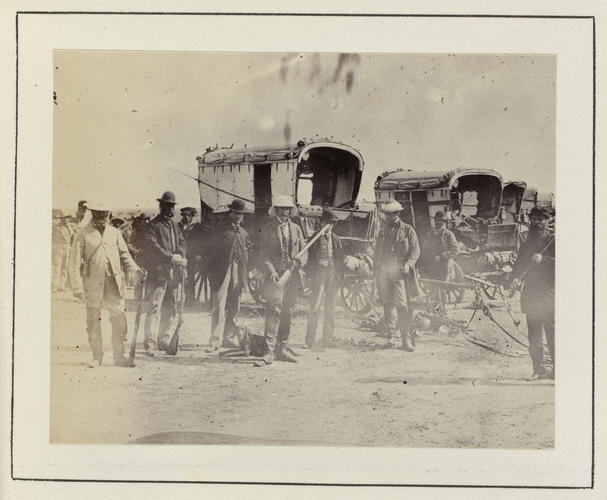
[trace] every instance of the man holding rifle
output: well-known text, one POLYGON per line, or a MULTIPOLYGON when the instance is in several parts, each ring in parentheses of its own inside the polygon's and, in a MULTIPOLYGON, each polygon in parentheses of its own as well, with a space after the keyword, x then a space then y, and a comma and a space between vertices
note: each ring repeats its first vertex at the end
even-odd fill
POLYGON ((86 303, 87 331, 92 353, 92 361, 89 366, 101 365, 103 358, 103 348, 101 328, 101 307, 108 308, 112 330, 113 361, 115 365, 123 366, 127 364, 124 355, 124 345, 127 329, 124 300, 126 285, 122 267, 129 273, 136 273, 140 278, 144 274, 132 258, 120 231, 109 224, 109 209, 100 203, 91 202, 88 207, 91 212, 91 221, 80 230, 75 239, 72 251, 71 266, 72 288, 74 296, 86 303))
POLYGON ((297 213, 297 209, 289 196, 278 195, 268 213, 274 219, 263 228, 260 249, 260 266, 264 274, 264 282, 262 294, 266 304, 265 336, 267 352, 255 365, 264 366, 272 363, 275 355, 277 360, 295 362, 294 353, 287 345, 291 326, 291 315, 302 285, 301 269, 307 262, 306 242, 300 227, 290 220, 297 213))
POLYGON ((555 358, 554 319, 555 263, 554 234, 549 230, 548 225, 550 216, 547 209, 535 207, 530 211, 530 220, 531 226, 527 239, 521 246, 511 277, 512 282, 524 282, 520 300, 522 312, 526 314, 528 330, 529 350, 533 365, 533 373, 529 380, 536 380, 544 378, 554 378, 555 358), (545 336, 552 363, 552 369, 545 357, 543 332, 545 336))
POLYGON ((335 325, 334 318, 338 276, 344 276, 344 266, 343 261, 344 257, 342 244, 340 238, 331 231, 335 223, 339 220, 335 212, 329 208, 325 208, 320 219, 321 228, 328 224, 330 226, 310 248, 309 253, 309 267, 312 267, 310 309, 308 316, 307 327, 304 348, 313 348, 316 342, 316 337, 321 306, 324 302, 324 316, 322 342, 323 347, 334 347, 333 335, 335 325))
POLYGON ((158 199, 160 211, 158 215, 147 224, 146 229, 143 254, 146 269, 148 273, 147 281, 148 299, 148 304, 144 328, 144 347, 146 355, 154 356, 153 348, 155 343, 158 350, 166 351, 177 313, 177 296, 182 274, 187 266, 186 253, 186 244, 182 233, 178 225, 173 219, 176 202, 174 193, 167 191, 158 199))

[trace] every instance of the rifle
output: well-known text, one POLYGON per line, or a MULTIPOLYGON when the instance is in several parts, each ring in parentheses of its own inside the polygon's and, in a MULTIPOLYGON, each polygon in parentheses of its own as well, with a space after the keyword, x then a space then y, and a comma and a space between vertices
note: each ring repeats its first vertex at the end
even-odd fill
POLYGON ((138 333, 140 327, 142 311, 145 300, 145 288, 147 275, 144 275, 141 284, 141 294, 139 303, 137 309, 135 321, 135 328, 133 336, 131 343, 129 355, 127 363, 127 367, 134 367, 135 365, 134 360, 135 356, 136 344, 138 333))
MULTIPOLYGON (((331 228, 331 224, 327 224, 307 243, 301 251, 296 254, 293 260, 295 260, 306 252, 327 230, 331 228)), ((286 284, 290 277, 294 268, 292 265, 291 268, 287 269, 279 279, 277 285, 282 288, 286 284)))
POLYGON ((185 281, 186 277, 184 267, 181 270, 181 281, 178 286, 178 307, 177 314, 178 320, 177 325, 170 342, 166 350, 167 354, 172 356, 176 355, 178 351, 179 337, 179 332, 181 327, 183 323, 183 311, 185 299, 185 281))

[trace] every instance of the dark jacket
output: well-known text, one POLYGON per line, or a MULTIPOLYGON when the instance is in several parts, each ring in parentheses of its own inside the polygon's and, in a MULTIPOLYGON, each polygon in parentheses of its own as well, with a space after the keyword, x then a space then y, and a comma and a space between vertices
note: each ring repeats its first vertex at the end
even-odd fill
POLYGON ((430 231, 424 240, 422 248, 423 252, 420 261, 420 266, 425 274, 436 279, 443 280, 448 280, 452 272, 453 264, 453 259, 458 255, 458 246, 456 238, 452 231, 443 226, 438 231, 434 230, 430 231), (440 257, 439 263, 434 260, 436 255, 440 257))
POLYGON ((218 290, 233 259, 238 262, 238 272, 240 283, 246 283, 248 278, 248 263, 249 257, 253 249, 252 243, 247 231, 239 225, 236 229, 231 222, 220 225, 210 239, 208 251, 208 268, 211 290, 218 290))
POLYGON ((411 268, 415 265, 420 255, 420 250, 417 236, 413 227, 399 218, 393 223, 387 222, 380 230, 378 235, 375 252, 376 266, 389 266, 396 265, 403 266, 407 263, 411 268))
MULTIPOLYGON (((281 237, 281 230, 277 221, 273 220, 264 226, 260 243, 259 262, 258 266, 265 275, 271 275, 273 271, 279 273, 283 271, 280 268, 282 254, 281 237)), ((302 250, 306 243, 302 230, 298 225, 289 220, 288 226, 290 237, 288 252, 289 262, 302 250)), ((303 266, 307 263, 307 252, 298 258, 303 266)))
POLYGON ((523 290, 521 294, 521 311, 525 313, 535 310, 546 310, 554 308, 555 272, 555 255, 554 234, 548 231, 542 234, 531 231, 528 236, 526 241, 521 245, 517 259, 514 266, 513 278, 521 278, 525 271, 523 290), (542 260, 539 264, 531 263, 532 255, 542 252, 542 260))
MULTIPOLYGON (((344 256, 345 256, 341 239, 333 233, 331 233, 332 255, 334 270, 339 277, 343 276, 345 271, 344 256)), ((308 267, 314 275, 319 272, 324 272, 325 268, 319 265, 321 247, 319 239, 308 249, 308 267)), ((310 238, 311 239, 318 233, 314 233, 310 238)), ((319 237, 323 238, 324 236, 319 237)))
POLYGON ((147 224, 145 235, 144 259, 146 268, 151 275, 158 277, 168 278, 171 259, 173 254, 179 254, 185 257, 187 256, 186 245, 183 235, 177 223, 170 219, 159 214, 147 224))

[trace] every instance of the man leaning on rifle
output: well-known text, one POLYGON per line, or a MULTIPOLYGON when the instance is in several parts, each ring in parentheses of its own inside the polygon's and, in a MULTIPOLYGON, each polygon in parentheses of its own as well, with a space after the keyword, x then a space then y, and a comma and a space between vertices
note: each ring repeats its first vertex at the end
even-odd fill
POLYGON ((145 239, 143 253, 145 265, 148 275, 147 280, 148 306, 146 314, 144 343, 145 355, 154 356, 153 348, 155 343, 158 350, 167 351, 171 331, 174 327, 177 310, 177 293, 182 274, 187 266, 185 241, 182 233, 178 225, 173 219, 176 202, 174 193, 167 191, 158 200, 160 213, 146 225, 145 239))

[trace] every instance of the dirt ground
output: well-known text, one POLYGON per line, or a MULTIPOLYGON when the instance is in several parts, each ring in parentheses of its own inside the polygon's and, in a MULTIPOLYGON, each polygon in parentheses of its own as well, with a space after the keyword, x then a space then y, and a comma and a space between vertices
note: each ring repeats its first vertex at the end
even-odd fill
MULTIPOLYGON (((280 362, 256 369, 248 360, 222 358, 204 351, 209 339, 210 313, 201 304, 185 310, 179 353, 174 357, 158 354, 153 358, 144 357, 140 333, 135 368, 113 367, 108 320, 104 317, 104 365, 93 369, 85 367, 91 355, 85 333, 85 306, 65 292, 52 296, 50 439, 52 443, 286 444, 421 447, 512 448, 549 448, 554 446, 554 381, 526 382, 532 370, 526 350, 510 340, 481 313, 471 324, 472 335, 480 335, 511 356, 500 355, 466 341, 462 335, 446 330, 422 332, 415 353, 385 346, 386 341, 359 327, 360 320, 338 307, 336 313, 336 348, 308 352, 300 349, 306 329, 305 304, 302 300, 292 328, 291 344, 300 355, 296 364, 280 362)), ((246 296, 240 321, 260 333, 263 329, 263 309, 246 296)), ((473 310, 463 305, 449 311, 449 318, 468 321, 473 310)), ((512 333, 513 324, 502 307, 495 307, 493 316, 512 333)), ((129 310, 129 340, 132 336, 135 313, 129 310)), ((524 316, 523 320, 519 329, 526 334, 524 316)))

